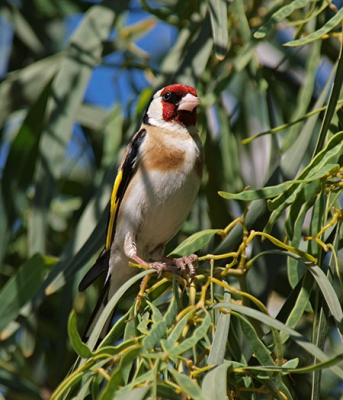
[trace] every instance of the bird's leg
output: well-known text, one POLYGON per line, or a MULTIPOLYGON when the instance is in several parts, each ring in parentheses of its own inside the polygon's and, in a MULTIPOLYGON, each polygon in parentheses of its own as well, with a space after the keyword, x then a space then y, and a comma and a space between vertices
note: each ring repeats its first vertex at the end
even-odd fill
MULTIPOLYGON (((128 232, 125 237, 124 244, 124 251, 127 257, 131 259, 139 264, 148 266, 153 269, 157 271, 159 277, 161 276, 163 271, 168 271, 173 273, 177 273, 178 271, 176 267, 167 263, 159 261, 149 263, 144 260, 137 255, 137 251, 135 242, 132 233, 128 232)), ((157 259, 161 259, 160 252, 164 250, 164 246, 159 246, 153 253, 158 257, 156 258, 153 255, 153 259, 157 259)))

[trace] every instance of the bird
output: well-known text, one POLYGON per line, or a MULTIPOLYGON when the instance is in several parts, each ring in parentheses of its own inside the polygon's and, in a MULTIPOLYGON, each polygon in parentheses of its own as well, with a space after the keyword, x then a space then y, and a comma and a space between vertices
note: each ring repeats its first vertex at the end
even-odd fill
MULTIPOLYGON (((157 270, 159 275, 165 270, 176 271, 184 271, 187 266, 193 277, 198 256, 194 255, 177 258, 164 257, 165 246, 177 233, 190 212, 201 184, 204 162, 204 154, 202 144, 196 127, 197 117, 196 107, 201 103, 196 91, 193 87, 177 83, 169 85, 157 91, 150 100, 139 129, 129 143, 123 155, 112 190, 105 245, 95 263, 84 276, 79 285, 79 292, 87 289, 92 282, 102 274, 106 273, 105 283, 87 327, 84 338, 88 338, 108 301, 123 284, 137 273, 140 269, 129 266, 130 261, 149 266, 157 270)), ((100 339, 104 338, 109 330, 112 316, 106 323, 100 335, 100 339)))

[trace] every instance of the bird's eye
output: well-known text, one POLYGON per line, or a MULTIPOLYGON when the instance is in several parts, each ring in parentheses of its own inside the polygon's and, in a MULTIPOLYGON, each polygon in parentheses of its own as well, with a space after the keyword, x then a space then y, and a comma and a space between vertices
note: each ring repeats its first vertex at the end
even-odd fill
POLYGON ((163 98, 164 101, 166 101, 170 100, 171 96, 171 92, 167 91, 169 92, 164 93, 162 98, 163 98))

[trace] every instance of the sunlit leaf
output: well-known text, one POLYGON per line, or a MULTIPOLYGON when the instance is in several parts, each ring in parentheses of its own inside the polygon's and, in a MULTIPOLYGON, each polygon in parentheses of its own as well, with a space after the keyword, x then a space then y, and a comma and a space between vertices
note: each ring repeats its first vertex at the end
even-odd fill
POLYGON ((267 21, 267 23, 262 25, 255 34, 254 33, 255 38, 261 39, 265 37, 268 32, 274 24, 278 23, 282 21, 289 16, 296 10, 305 6, 311 1, 309 0, 296 0, 288 4, 283 7, 279 8, 276 12, 271 15, 270 20, 267 21))
POLYGON ((172 370, 172 374, 178 384, 184 393, 185 392, 189 397, 194 398, 201 400, 209 400, 202 392, 198 385, 194 382, 191 378, 184 374, 181 374, 175 370, 172 370))
POLYGON ((227 2, 223 0, 209 0, 209 5, 211 20, 212 31, 213 35, 216 54, 217 58, 221 60, 225 57, 228 47, 228 35, 227 12, 227 2))
POLYGON ((144 346, 149 350, 153 348, 162 337, 165 336, 167 328, 169 328, 174 321, 177 313, 178 297, 179 299, 178 293, 178 289, 176 284, 176 280, 174 278, 173 289, 173 295, 169 307, 164 316, 162 320, 158 321, 152 328, 151 330, 145 338, 143 342, 144 346))
POLYGON ((305 37, 304 38, 291 41, 285 44, 287 46, 302 46, 312 42, 320 39, 325 35, 332 31, 336 26, 342 22, 343 16, 343 10, 341 7, 336 14, 323 26, 319 29, 305 37))
POLYGON ((342 308, 336 293, 323 271, 317 266, 314 266, 309 269, 311 273, 314 277, 317 283, 321 290, 321 292, 325 299, 330 311, 335 319, 339 324, 343 322, 343 315, 342 308))
MULTIPOLYGON (((220 313, 216 329, 208 359, 208 365, 219 365, 223 363, 225 356, 227 343, 231 317, 230 314, 220 313)), ((230 302, 231 298, 231 294, 229 292, 225 292, 223 301, 230 302)))
POLYGON ((190 255, 201 249, 209 243, 215 235, 219 233, 222 230, 214 229, 209 229, 194 234, 189 237, 180 244, 177 248, 172 251, 171 255, 190 255))

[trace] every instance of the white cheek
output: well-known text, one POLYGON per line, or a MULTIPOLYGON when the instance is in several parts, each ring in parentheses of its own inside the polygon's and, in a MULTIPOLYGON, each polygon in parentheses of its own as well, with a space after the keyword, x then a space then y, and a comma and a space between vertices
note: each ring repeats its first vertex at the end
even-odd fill
POLYGON ((162 104, 161 99, 162 98, 158 97, 153 99, 153 100, 150 104, 148 112, 149 120, 149 121, 152 125, 156 125, 156 123, 159 127, 163 121, 164 122, 162 115, 163 115, 162 104))

